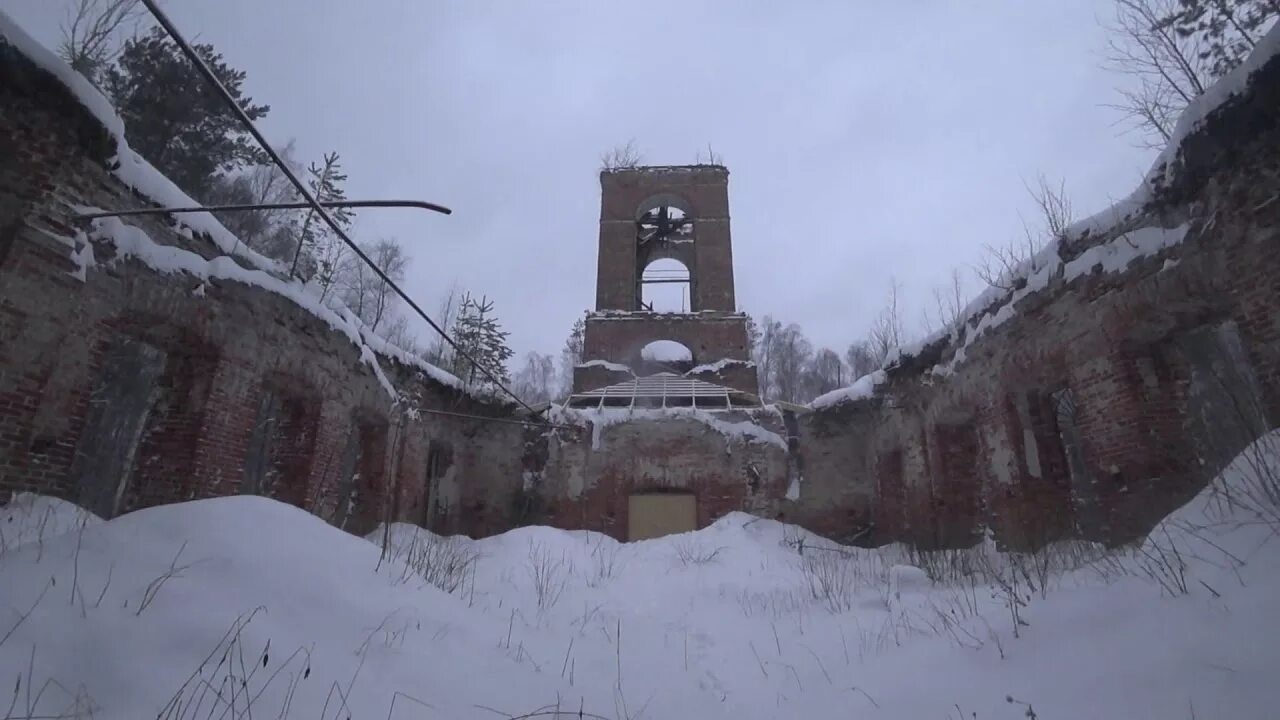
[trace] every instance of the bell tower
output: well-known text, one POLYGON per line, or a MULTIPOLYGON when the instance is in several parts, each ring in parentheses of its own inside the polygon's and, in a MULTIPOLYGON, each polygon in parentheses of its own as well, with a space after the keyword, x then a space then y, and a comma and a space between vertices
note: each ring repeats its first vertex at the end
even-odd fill
POLYGON ((585 318, 584 365, 575 374, 574 393, 590 390, 618 379, 597 368, 618 372, 625 365, 638 377, 661 373, 684 374, 753 394, 757 392, 755 367, 750 363, 746 316, 736 311, 728 197, 728 169, 719 165, 687 166, 646 166, 602 171, 596 309, 585 318), (645 301, 647 288, 670 283, 687 283, 687 297, 678 311, 662 310, 645 301), (678 262, 687 272, 646 272, 651 266, 663 260, 678 262), (657 344, 686 348, 684 358, 650 351, 657 344))

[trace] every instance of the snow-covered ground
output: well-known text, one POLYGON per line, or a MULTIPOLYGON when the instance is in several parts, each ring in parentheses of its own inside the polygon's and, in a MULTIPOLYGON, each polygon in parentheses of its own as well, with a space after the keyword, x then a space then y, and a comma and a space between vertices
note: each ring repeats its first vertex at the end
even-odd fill
POLYGON ((1278 515, 1258 486, 1258 453, 1247 452, 1217 485, 1177 513, 1142 548, 1105 556, 1097 547, 1073 543, 1033 557, 1000 555, 990 548, 922 558, 898 547, 873 551, 840 548, 793 527, 736 513, 699 532, 625 545, 596 534, 530 527, 479 541, 438 538, 411 526, 395 525, 365 540, 344 534, 298 509, 258 497, 231 497, 142 510, 107 522, 93 522, 63 503, 25 496, 0 514, 10 538, 0 556, 0 706, 12 717, 178 718, 501 718, 562 709, 567 717, 655 718, 1024 718, 1156 718, 1271 718, 1280 706, 1280 647, 1275 598, 1280 597, 1280 545, 1273 537, 1278 515), (379 564, 384 539, 394 557, 379 564))

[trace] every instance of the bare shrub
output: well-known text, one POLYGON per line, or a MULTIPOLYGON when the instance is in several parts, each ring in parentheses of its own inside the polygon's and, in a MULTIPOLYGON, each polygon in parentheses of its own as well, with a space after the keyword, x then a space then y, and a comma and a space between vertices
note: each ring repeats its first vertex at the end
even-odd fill
POLYGON ((426 532, 415 533, 409 545, 398 547, 391 545, 387 548, 393 559, 399 560, 400 576, 396 581, 403 583, 417 577, 450 594, 466 592, 468 585, 474 585, 474 570, 479 558, 479 552, 469 538, 456 536, 442 537, 426 532))
POLYGON ((983 557, 988 549, 982 544, 969 548, 923 549, 910 544, 906 549, 908 563, 923 570, 933 583, 949 585, 964 583, 974 576, 982 576, 991 562, 983 557))
POLYGON ((148 608, 158 595, 163 586, 170 580, 176 577, 181 577, 183 572, 191 567, 195 563, 190 563, 179 566, 178 561, 187 544, 185 540, 178 550, 166 571, 151 581, 145 589, 134 616, 139 616, 148 608))
POLYGON ((855 602, 854 594, 857 587, 857 574, 855 564, 850 556, 840 551, 814 548, 801 557, 800 569, 811 597, 822 602, 832 613, 840 613, 853 609, 855 602))
POLYGON ((800 616, 807 605, 803 596, 794 591, 776 588, 768 592, 753 592, 745 590, 740 590, 736 598, 744 617, 751 618, 759 616, 775 621, 787 616, 800 616))
POLYGON ((1041 269, 1047 260, 1039 257, 1040 251, 1053 241, 1064 237, 1074 218, 1072 204, 1066 191, 1065 182, 1061 180, 1056 186, 1040 173, 1033 184, 1023 183, 1035 204, 1040 225, 1034 227, 1023 220, 1023 237, 1001 246, 986 245, 984 259, 973 268, 979 279, 992 287, 1007 291, 1017 289, 1028 277, 1041 269))
POLYGON ((1168 524, 1163 524, 1142 543, 1136 547, 1133 556, 1138 570, 1145 576, 1160 586, 1163 592, 1175 597, 1188 594, 1189 590, 1187 579, 1188 566, 1181 549, 1170 529, 1168 524))
MULTIPOLYGON (((292 700, 300 684, 311 677, 311 657, 308 648, 300 647, 282 660, 273 664, 269 640, 259 649, 248 648, 242 633, 263 608, 259 607, 238 617, 210 651, 156 715, 157 720, 184 720, 195 717, 217 717, 235 720, 252 718, 256 708, 260 717, 289 717, 292 700), (261 696, 278 682, 283 686, 281 705, 277 712, 265 713, 260 704, 261 696)), ((340 706, 345 708, 350 686, 344 689, 337 687, 340 706)))
POLYGON ((610 171, 638 168, 642 161, 642 156, 636 146, 634 138, 624 144, 616 146, 601 156, 601 171, 610 171))
POLYGON ((32 645, 25 672, 18 671, 10 702, 0 716, 6 720, 73 720, 79 718, 92 718, 100 708, 93 701, 83 683, 73 691, 55 678, 47 678, 40 684, 35 678, 35 665, 36 646, 32 645))
POLYGON ((683 566, 708 564, 714 562, 726 548, 722 546, 714 547, 707 545, 701 538, 691 535, 685 535, 674 538, 672 544, 676 556, 683 566))
POLYGON ((621 550, 621 544, 603 541, 598 543, 591 549, 591 556, 592 562, 586 580, 587 585, 593 588, 598 587, 613 578, 618 566, 619 555, 621 550))
POLYGON ((551 609, 557 604, 566 587, 571 565, 563 555, 557 558, 545 544, 530 540, 528 553, 529 563, 528 570, 532 579, 538 610, 544 612, 551 609))

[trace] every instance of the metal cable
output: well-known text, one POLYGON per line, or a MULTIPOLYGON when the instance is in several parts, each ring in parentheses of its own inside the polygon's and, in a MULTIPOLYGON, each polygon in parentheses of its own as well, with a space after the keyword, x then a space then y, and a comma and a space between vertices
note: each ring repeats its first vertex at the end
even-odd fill
MULTIPOLYGON (((175 214, 203 212, 228 212, 265 210, 310 209, 313 205, 303 202, 291 202, 289 203, 260 203, 192 206, 184 207, 157 207, 83 213, 77 217, 86 220, 99 218, 148 215, 175 214)), ((410 200, 355 200, 353 201, 326 201, 319 204, 326 208, 418 208, 432 211, 447 215, 453 213, 449 208, 432 203, 410 200)))
POLYGON ((449 344, 452 349, 477 368, 499 388, 536 417, 538 413, 512 391, 487 367, 479 363, 467 352, 460 347, 453 338, 433 320, 395 283, 366 254, 333 219, 317 199, 286 164, 206 63, 198 55, 157 4, 156 0, 141 0, 159 24, 206 80, 220 95, 232 110, 242 124, 306 201, 308 206, 320 216, 335 234, 435 331, 449 344))

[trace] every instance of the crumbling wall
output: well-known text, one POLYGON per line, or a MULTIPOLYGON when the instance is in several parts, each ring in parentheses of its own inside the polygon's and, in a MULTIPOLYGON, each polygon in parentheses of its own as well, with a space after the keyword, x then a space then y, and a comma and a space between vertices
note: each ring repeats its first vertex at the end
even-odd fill
MULTIPOLYGON (((389 353, 372 351, 358 331, 308 305, 300 286, 281 275, 262 285, 239 279, 250 271, 270 280, 273 270, 247 254, 232 258, 214 239, 164 216, 130 219, 112 233, 76 220, 81 207, 116 209, 153 205, 153 201, 125 184, 114 169, 130 154, 66 83, 0 37, 0 498, 23 490, 58 495, 110 516, 149 505, 239 493, 263 494, 297 505, 353 532, 366 533, 384 519, 428 521, 431 486, 442 480, 427 473, 433 442, 467 446, 465 433, 484 424, 456 417, 456 413, 507 418, 512 407, 472 396, 389 353), (225 272, 198 276, 122 249, 118 234, 137 230, 161 248, 160 257, 201 261, 216 258, 225 272)), ((460 488, 455 495, 477 492, 467 484, 496 485, 520 478, 521 445, 497 439, 478 450, 453 453, 446 473, 460 488)))
POLYGON ((1021 284, 977 309, 963 328, 906 352, 886 369, 887 379, 870 395, 802 415, 799 448, 807 480, 793 514, 803 523, 831 535, 866 532, 869 543, 908 540, 924 546, 958 546, 972 541, 988 528, 1009 545, 1034 546, 1069 534, 1117 544, 1139 537, 1194 494, 1249 442, 1280 420, 1280 178, 1280 58, 1273 57, 1254 70, 1248 90, 1223 103, 1171 152, 1143 204, 1094 221, 1059 245, 1045 272, 1029 269, 1021 284))

